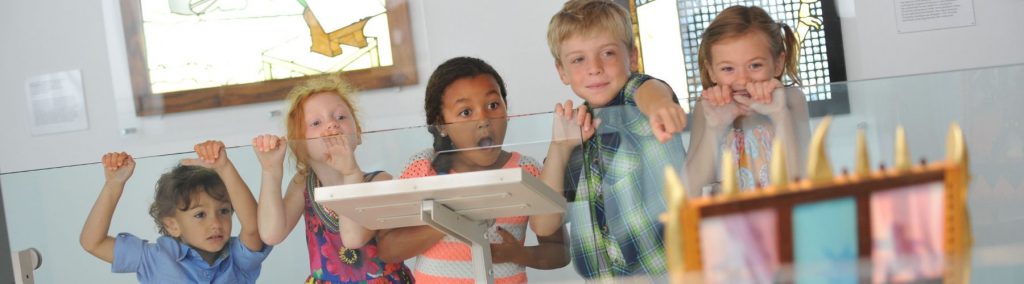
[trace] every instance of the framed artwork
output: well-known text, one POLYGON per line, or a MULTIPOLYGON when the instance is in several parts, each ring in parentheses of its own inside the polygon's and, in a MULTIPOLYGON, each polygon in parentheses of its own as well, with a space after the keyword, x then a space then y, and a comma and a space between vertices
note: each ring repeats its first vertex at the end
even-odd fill
POLYGON ((357 88, 363 90, 417 84, 417 78, 409 18, 409 3, 405 0, 120 0, 136 115, 146 116, 256 103, 283 99, 289 90, 306 77, 339 73, 357 88))

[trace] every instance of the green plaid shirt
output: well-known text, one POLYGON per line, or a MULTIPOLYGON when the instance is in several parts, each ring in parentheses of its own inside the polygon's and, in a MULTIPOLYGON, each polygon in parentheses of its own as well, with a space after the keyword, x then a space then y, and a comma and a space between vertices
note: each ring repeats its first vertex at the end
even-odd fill
POLYGON ((666 208, 663 196, 663 170, 666 164, 682 169, 685 153, 681 139, 678 135, 665 144, 659 143, 653 135, 647 118, 636 108, 635 95, 637 89, 644 81, 655 78, 646 75, 634 73, 616 99, 608 107, 596 110, 594 116, 603 120, 595 136, 584 143, 571 157, 566 179, 567 197, 571 201, 567 216, 570 223, 570 250, 575 268, 580 275, 587 278, 603 278, 636 275, 647 275, 660 278, 666 273, 666 265, 663 244, 663 227, 657 218, 666 208))

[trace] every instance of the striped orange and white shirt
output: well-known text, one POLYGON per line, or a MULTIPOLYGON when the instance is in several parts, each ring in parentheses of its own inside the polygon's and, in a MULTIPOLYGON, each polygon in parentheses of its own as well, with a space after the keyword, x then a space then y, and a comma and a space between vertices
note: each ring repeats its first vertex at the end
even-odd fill
MULTIPOLYGON (((470 245, 450 236, 445 237, 421 255, 417 256, 414 268, 414 277, 417 282, 424 283, 474 283, 474 275, 471 250, 470 245)), ((496 230, 499 226, 516 237, 520 245, 524 244, 528 216, 516 216, 514 217, 500 218, 488 229, 487 236, 492 244, 502 243, 502 239, 496 230)), ((412 158, 400 177, 403 179, 438 175, 431 165, 431 160, 434 154, 432 149, 428 149, 419 153, 412 158)), ((525 266, 509 262, 505 263, 493 264, 492 268, 496 284, 527 282, 525 266)), ((541 166, 534 159, 512 151, 512 155, 502 168, 522 168, 532 175, 540 176, 541 166)))

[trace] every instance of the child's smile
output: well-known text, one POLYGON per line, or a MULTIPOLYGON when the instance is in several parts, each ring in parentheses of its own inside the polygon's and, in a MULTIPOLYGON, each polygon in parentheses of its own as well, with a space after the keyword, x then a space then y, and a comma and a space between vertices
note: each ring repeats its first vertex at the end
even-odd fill
POLYGON ((636 65, 635 52, 629 49, 610 32, 605 31, 589 36, 576 35, 564 40, 560 48, 557 67, 562 82, 571 86, 574 93, 596 107, 604 106, 618 95, 621 88, 626 84, 631 72, 631 67, 636 65))
POLYGON ((764 82, 782 75, 781 56, 772 56, 767 38, 764 34, 755 32, 748 33, 730 38, 724 39, 711 45, 711 62, 708 62, 712 81, 717 85, 728 85, 733 90, 733 95, 750 96, 746 89, 746 84, 754 82, 764 82))

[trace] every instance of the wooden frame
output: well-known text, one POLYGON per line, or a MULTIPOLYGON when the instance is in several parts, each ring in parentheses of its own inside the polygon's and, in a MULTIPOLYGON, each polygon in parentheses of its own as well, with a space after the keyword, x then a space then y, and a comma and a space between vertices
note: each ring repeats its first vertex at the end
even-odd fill
MULTIPOLYGON (((308 77, 297 77, 242 84, 154 94, 152 90, 146 54, 146 45, 142 19, 140 0, 121 0, 120 3, 126 43, 133 96, 136 107, 136 116, 147 116, 231 106, 279 100, 283 99, 291 88, 308 77)), ((409 18, 409 3, 405 0, 387 0, 386 5, 388 26, 390 30, 393 65, 343 72, 342 76, 357 88, 364 90, 416 84, 418 81, 409 18)))
MULTIPOLYGON (((952 125, 947 140, 947 160, 931 164, 909 165, 901 130, 897 134, 897 154, 895 168, 871 172, 865 170, 832 178, 830 167, 824 159, 824 164, 812 164, 810 178, 794 183, 777 185, 727 196, 686 199, 680 181, 670 169, 666 171, 666 198, 669 202, 669 209, 662 219, 665 224, 666 253, 670 274, 674 281, 690 278, 686 273, 704 270, 701 233, 703 219, 730 216, 766 209, 775 216, 775 234, 778 263, 783 265, 794 263, 793 211, 796 206, 831 200, 853 199, 855 203, 857 246, 856 257, 862 259, 871 258, 874 247, 872 229, 872 196, 877 193, 904 190, 909 186, 942 183, 944 216, 938 216, 943 220, 942 229, 944 236, 942 249, 949 263, 957 263, 957 259, 969 254, 973 240, 967 215, 967 187, 969 180, 967 156, 962 134, 958 126, 952 125)), ((941 279, 927 279, 960 282, 969 279, 969 269, 946 265, 941 279)), ((866 148, 857 155, 866 158, 866 148)), ((818 150, 824 150, 811 146, 812 155, 818 150)), ((825 129, 829 122, 823 122, 825 129)), ((823 140, 819 134, 816 140, 823 140)))

